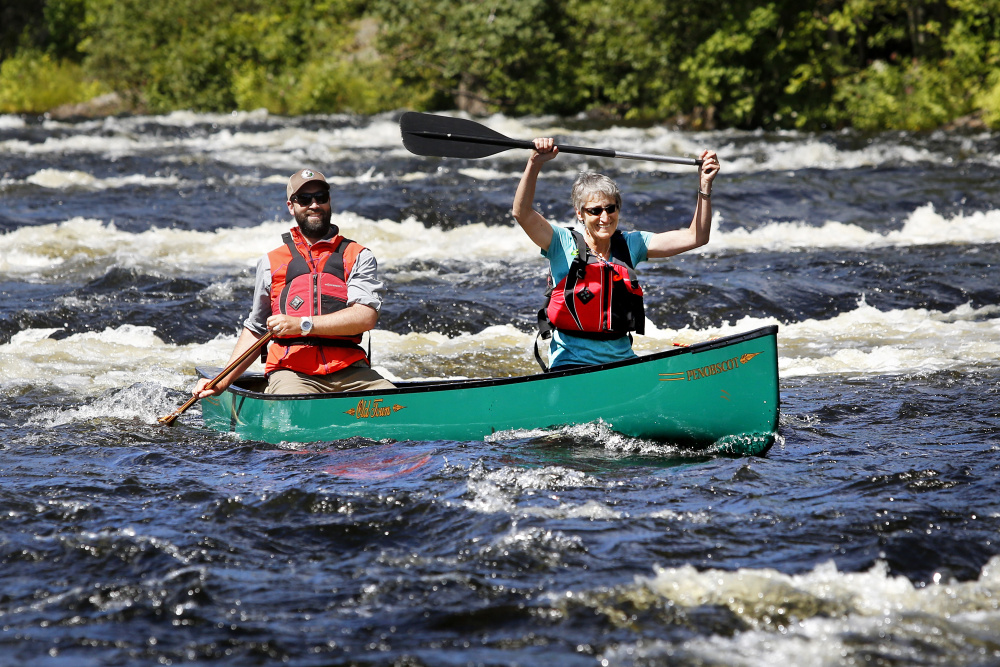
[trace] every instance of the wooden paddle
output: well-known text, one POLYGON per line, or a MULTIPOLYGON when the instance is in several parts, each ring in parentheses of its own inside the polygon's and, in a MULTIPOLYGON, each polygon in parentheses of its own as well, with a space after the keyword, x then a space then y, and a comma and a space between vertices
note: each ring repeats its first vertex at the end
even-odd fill
MULTIPOLYGON (((470 120, 416 112, 405 112, 399 122, 404 148, 417 155, 464 158, 482 158, 513 148, 534 149, 532 141, 511 139, 480 124, 470 120)), ((581 147, 558 144, 559 152, 613 158, 619 158, 671 163, 693 166, 701 166, 701 160, 697 159, 624 152, 607 149, 581 147)))
MULTIPOLYGON (((209 382, 206 384, 205 389, 210 389, 216 386, 223 378, 256 353, 273 337, 273 333, 269 331, 260 338, 247 350, 238 358, 230 364, 209 382)), ((158 423, 166 425, 172 425, 175 420, 199 399, 193 395, 191 398, 175 411, 169 415, 159 418, 158 423)))

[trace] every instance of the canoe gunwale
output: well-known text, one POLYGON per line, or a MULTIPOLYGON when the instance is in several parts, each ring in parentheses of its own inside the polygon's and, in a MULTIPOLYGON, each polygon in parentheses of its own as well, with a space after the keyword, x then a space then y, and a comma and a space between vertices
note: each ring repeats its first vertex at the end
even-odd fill
MULTIPOLYGON (((777 335, 778 325, 769 325, 754 330, 670 349, 622 361, 552 372, 500 378, 481 378, 419 382, 401 382, 394 389, 370 390, 350 392, 350 396, 393 396, 429 392, 443 392, 530 382, 542 382, 577 375, 598 374, 602 371, 654 362, 669 357, 687 354, 693 355, 759 338, 777 335)), ((239 387, 233 384, 226 391, 235 395, 268 401, 320 400, 344 396, 344 394, 267 394, 239 387)), ((202 377, 211 378, 221 370, 199 367, 195 369, 202 377)), ((240 379, 264 378, 262 373, 243 374, 240 379)))

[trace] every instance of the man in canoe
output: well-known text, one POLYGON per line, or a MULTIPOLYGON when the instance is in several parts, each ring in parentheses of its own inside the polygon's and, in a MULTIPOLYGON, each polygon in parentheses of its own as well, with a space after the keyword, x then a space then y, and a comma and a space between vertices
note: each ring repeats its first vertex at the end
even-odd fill
MULTIPOLYGON (((291 176, 286 187, 286 206, 298 225, 282 236, 283 244, 260 259, 257 265, 253 303, 230 359, 231 364, 253 347, 261 337, 271 332, 265 370, 268 379, 267 394, 295 394, 354 391, 394 388, 392 384, 371 368, 369 359, 361 344, 362 334, 375 328, 385 289, 377 277, 376 259, 370 250, 340 235, 338 227, 331 222, 330 186, 322 173, 311 169, 301 169, 291 176)), ((253 363, 255 356, 251 356, 212 387, 206 388, 211 380, 201 379, 192 392, 198 399, 220 394, 253 363)))
POLYGON ((617 229, 622 202, 620 191, 614 181, 602 174, 582 173, 573 185, 571 197, 582 232, 551 224, 533 206, 537 179, 544 163, 555 158, 559 152, 552 138, 536 138, 513 201, 513 217, 550 262, 549 301, 539 314, 540 332, 543 338, 551 335, 548 370, 552 371, 635 358, 630 332, 643 333, 645 320, 641 289, 635 273, 636 264, 648 259, 668 257, 705 245, 709 240, 712 215, 711 198, 712 183, 721 168, 715 151, 704 150, 700 155, 699 188, 693 217, 689 227, 655 234, 641 231, 623 232, 617 229))

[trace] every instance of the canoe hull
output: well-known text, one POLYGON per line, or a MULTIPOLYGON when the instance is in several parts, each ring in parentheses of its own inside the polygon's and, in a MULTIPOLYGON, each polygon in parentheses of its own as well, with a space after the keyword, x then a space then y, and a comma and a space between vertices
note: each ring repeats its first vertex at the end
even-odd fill
POLYGON ((241 388, 239 382, 222 395, 202 401, 204 425, 217 430, 234 432, 242 438, 276 443, 330 441, 359 436, 376 440, 478 440, 497 431, 544 428, 603 421, 613 430, 625 435, 741 455, 762 455, 774 441, 778 418, 777 327, 770 327, 642 357, 638 359, 565 372, 509 378, 401 384, 391 391, 299 396, 271 396, 241 388))

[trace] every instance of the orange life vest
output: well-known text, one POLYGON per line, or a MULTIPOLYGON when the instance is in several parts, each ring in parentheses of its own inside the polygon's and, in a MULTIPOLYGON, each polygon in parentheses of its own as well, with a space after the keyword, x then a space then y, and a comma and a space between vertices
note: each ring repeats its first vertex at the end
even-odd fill
MULTIPOLYGON (((338 234, 332 239, 319 241, 310 246, 296 227, 281 237, 285 244, 268 253, 271 272, 271 298, 272 312, 299 317, 312 317, 341 310, 347 307, 347 283, 357 257, 365 247, 338 234)), ((311 335, 291 338, 273 338, 269 346, 265 368, 266 374, 282 368, 311 375, 323 375, 331 373, 368 358, 360 344, 362 336, 330 336, 311 335)))

